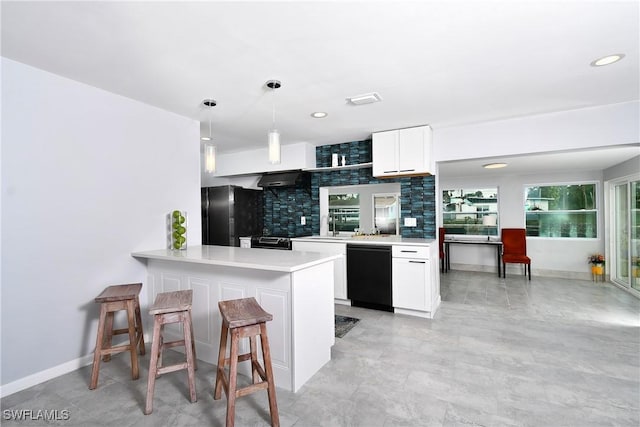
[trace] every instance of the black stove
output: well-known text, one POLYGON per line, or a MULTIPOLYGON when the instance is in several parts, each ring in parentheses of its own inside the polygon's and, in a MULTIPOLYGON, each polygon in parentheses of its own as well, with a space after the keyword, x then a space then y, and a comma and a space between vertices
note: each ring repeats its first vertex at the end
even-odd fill
POLYGON ((292 250, 292 243, 290 237, 268 236, 251 236, 251 248, 275 249, 284 250, 292 250))

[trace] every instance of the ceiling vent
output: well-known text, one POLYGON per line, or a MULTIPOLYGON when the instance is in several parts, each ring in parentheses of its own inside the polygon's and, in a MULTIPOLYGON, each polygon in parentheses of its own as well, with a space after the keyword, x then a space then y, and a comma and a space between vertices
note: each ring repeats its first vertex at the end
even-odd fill
POLYGON ((348 102, 354 105, 360 105, 373 103, 378 102, 382 100, 381 96, 376 92, 364 94, 347 98, 348 102))

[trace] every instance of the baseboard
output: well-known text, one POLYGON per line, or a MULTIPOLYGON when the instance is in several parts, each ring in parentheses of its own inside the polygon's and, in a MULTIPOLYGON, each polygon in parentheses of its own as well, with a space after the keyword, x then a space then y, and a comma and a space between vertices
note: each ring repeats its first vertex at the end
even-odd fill
MULTIPOLYGON (((76 370, 93 363, 93 352, 90 354, 44 370, 27 376, 12 382, 4 385, 0 385, 0 398, 5 397, 49 380, 76 370)), ((147 344, 151 342, 151 335, 145 332, 144 339, 147 344)), ((118 342, 114 342, 114 345, 118 345, 118 342)), ((127 342, 125 339, 123 343, 127 342)))
POLYGON ((5 397, 57 377, 79 369, 92 363, 93 359, 93 354, 90 354, 47 369, 27 376, 7 384, 0 386, 0 398, 5 397))
MULTIPOLYGON (((581 280, 594 280, 590 271, 580 272, 543 269, 536 269, 532 268, 532 278, 541 277, 546 277, 570 279, 581 280)), ((497 267, 495 266, 464 264, 459 264, 451 264, 451 270, 470 271, 492 273, 497 274, 497 267)), ((514 275, 523 275, 522 265, 511 265, 507 264, 507 277, 514 275)), ((608 275, 605 277, 605 281, 608 281, 608 275)))

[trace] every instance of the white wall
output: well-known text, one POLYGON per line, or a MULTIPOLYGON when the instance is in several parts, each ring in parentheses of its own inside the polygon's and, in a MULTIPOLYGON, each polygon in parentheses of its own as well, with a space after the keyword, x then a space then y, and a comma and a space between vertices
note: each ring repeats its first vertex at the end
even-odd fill
POLYGON ((624 162, 620 164, 614 166, 603 171, 603 177, 604 181, 608 181, 625 177, 640 173, 640 156, 637 156, 624 162))
MULTIPOLYGON (((434 129, 434 155, 436 162, 510 155, 537 153, 634 143, 640 142, 640 101, 631 102, 488 122, 464 126, 434 129)), ((588 278, 589 272, 585 257, 592 252, 604 252, 605 244, 603 189, 603 171, 594 171, 538 176, 514 176, 506 174, 492 179, 481 177, 456 178, 437 175, 437 206, 441 206, 441 191, 446 188, 499 186, 500 227, 524 227, 524 208, 523 189, 524 185, 562 182, 597 181, 599 194, 598 205, 600 210, 598 239, 558 239, 528 238, 528 251, 532 258, 532 273, 554 276, 588 278)), ((451 262, 463 268, 493 271, 496 263, 495 253, 491 248, 465 247, 458 245, 451 249, 451 262)), ((438 224, 442 223, 442 212, 437 212, 438 224)), ((515 271, 519 266, 511 266, 510 271, 515 271)))
MULTIPOLYGON (((539 184, 569 183, 580 182, 597 182, 599 216, 598 221, 598 239, 574 239, 568 238, 556 239, 527 237, 527 251, 532 260, 532 275, 538 274, 562 277, 588 277, 589 271, 586 259, 589 254, 597 252, 604 253, 604 216, 602 188, 602 171, 593 171, 589 172, 573 172, 539 175, 503 175, 495 177, 439 177, 440 191, 447 189, 482 187, 498 187, 499 196, 499 228, 525 228, 524 187, 539 184)), ((496 253, 492 247, 452 245, 450 257, 453 268, 478 269, 485 271, 496 271, 496 253)), ((515 272, 522 274, 518 266, 508 265, 508 274, 515 272)))
POLYGON ((436 162, 441 161, 548 152, 635 143, 640 142, 640 101, 602 106, 488 122, 472 125, 434 129, 434 155, 436 162))
MULTIPOLYGON (((3 58, 2 63, 2 341, 2 395, 8 394, 77 367, 93 352, 99 307, 92 301, 108 284, 146 282, 145 265, 129 256, 132 251, 159 248, 165 245, 165 215, 174 208, 189 211, 188 244, 200 244, 200 179, 199 124, 195 121, 3 58)), ((141 301, 147 301, 144 285, 141 301)))
POLYGON ((261 174, 265 172, 271 172, 297 169, 314 168, 316 165, 315 154, 315 147, 307 143, 302 143, 282 145, 281 150, 281 163, 276 165, 268 163, 268 154, 266 146, 267 141, 265 132, 265 149, 249 150, 238 152, 219 154, 216 160, 216 172, 212 174, 204 172, 203 166, 202 179, 202 187, 221 185, 220 177, 226 177, 238 175, 257 174, 261 174))

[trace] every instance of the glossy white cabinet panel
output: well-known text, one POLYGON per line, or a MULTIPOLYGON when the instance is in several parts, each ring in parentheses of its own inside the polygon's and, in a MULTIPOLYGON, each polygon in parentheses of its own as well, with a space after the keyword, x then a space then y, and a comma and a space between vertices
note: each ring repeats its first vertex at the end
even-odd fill
POLYGON ((339 303, 347 299, 346 272, 346 243, 323 242, 317 241, 304 241, 294 240, 292 243, 292 247, 294 251, 304 251, 331 254, 338 254, 342 256, 334 261, 334 270, 333 274, 334 280, 334 298, 342 301, 335 301, 339 303))
POLYGON ((372 144, 372 172, 375 177, 388 177, 410 175, 425 175, 434 172, 434 165, 432 153, 432 132, 429 126, 416 127, 373 133, 372 144))

